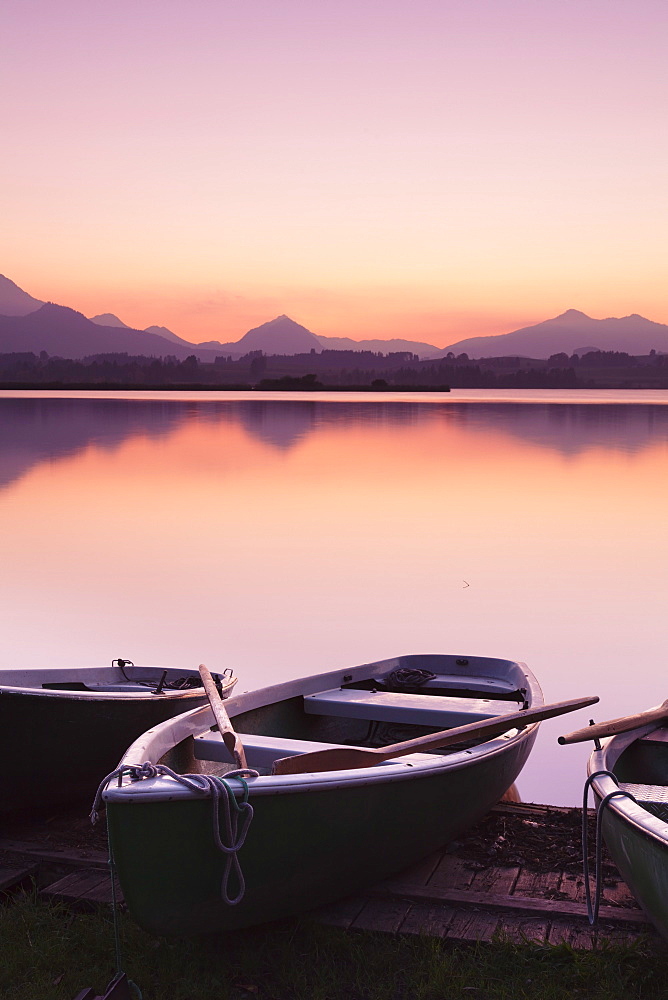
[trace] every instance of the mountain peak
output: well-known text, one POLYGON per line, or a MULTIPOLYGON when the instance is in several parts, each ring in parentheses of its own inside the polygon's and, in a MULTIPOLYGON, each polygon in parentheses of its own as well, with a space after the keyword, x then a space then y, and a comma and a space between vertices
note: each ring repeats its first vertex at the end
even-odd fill
POLYGON ((90 318, 92 322, 97 325, 110 327, 130 329, 127 325, 115 315, 110 313, 103 313, 90 318))
POLYGON ((588 320, 591 318, 584 313, 578 310, 574 309, 568 309, 563 313, 559 315, 556 319, 561 320, 567 319, 568 320, 588 320))
POLYGON ((236 344, 236 348, 244 352, 259 350, 269 354, 289 354, 306 353, 314 349, 318 351, 322 350, 322 346, 316 335, 287 316, 283 314, 247 332, 236 344))
POLYGON ((668 341, 668 326, 650 321, 640 316, 628 317, 622 320, 614 318, 596 320, 577 310, 571 309, 555 318, 502 335, 473 338, 458 342, 443 349, 442 353, 453 352, 466 352, 471 358, 512 356, 536 358, 547 358, 556 353, 574 353, 583 351, 582 344, 598 344, 601 350, 612 351, 624 351, 630 354, 640 355, 648 353, 651 349, 662 350, 668 341))
POLYGON ((21 289, 15 282, 3 275, 0 275, 0 315, 13 316, 24 316, 36 311, 44 304, 41 300, 37 300, 21 289))
POLYGON ((298 324, 285 314, 282 314, 263 324, 261 328, 266 327, 274 326, 280 324, 293 324, 296 326, 301 326, 298 324))

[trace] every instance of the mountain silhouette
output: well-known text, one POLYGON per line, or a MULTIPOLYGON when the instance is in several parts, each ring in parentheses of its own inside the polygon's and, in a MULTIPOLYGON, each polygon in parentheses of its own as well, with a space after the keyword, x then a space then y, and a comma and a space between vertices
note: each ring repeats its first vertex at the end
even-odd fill
POLYGON ((575 309, 570 309, 555 318, 501 335, 467 338, 440 349, 426 343, 400 339, 355 341, 351 339, 318 336, 284 314, 249 331, 237 342, 208 341, 197 344, 185 340, 163 326, 150 326, 145 331, 131 328, 112 313, 103 313, 89 319, 72 309, 35 299, 6 277, 0 274, 0 353, 46 350, 48 354, 75 359, 99 353, 126 353, 161 357, 171 355, 181 359, 194 354, 202 361, 213 361, 216 356, 227 355, 237 358, 257 350, 269 355, 291 355, 326 350, 349 350, 382 352, 411 351, 424 359, 444 357, 449 353, 467 353, 471 358, 508 357, 548 358, 555 353, 582 354, 588 350, 623 351, 631 354, 668 353, 668 325, 653 322, 636 314, 621 318, 594 319, 575 309), (597 345, 591 348, 582 348, 583 344, 597 345))
POLYGON ((399 352, 411 352, 418 355, 423 361, 440 357, 442 352, 440 348, 427 343, 395 338, 387 340, 377 339, 371 339, 358 341, 345 337, 330 337, 317 335, 323 349, 332 350, 349 350, 380 352, 384 353, 399 352))
MULTIPOLYGON (((155 334, 119 326, 101 326, 72 309, 48 302, 26 316, 0 316, 0 353, 45 351, 50 355, 73 359, 104 353, 126 353, 135 355, 158 356, 172 355, 182 360, 195 353, 194 346, 185 341, 179 344, 168 341, 155 334)), ((207 352, 206 359, 213 360, 216 355, 212 352, 207 352)))
POLYGON ((112 313, 105 313, 90 318, 91 322, 101 326, 129 329, 131 328, 112 313))
POLYGON ((261 350, 268 354, 289 354, 306 353, 312 349, 321 350, 321 345, 319 339, 307 329, 286 316, 282 315, 249 331, 236 343, 236 349, 241 350, 243 354, 256 350, 261 350))
POLYGON ((45 303, 32 297, 4 275, 0 275, 0 315, 11 316, 24 316, 39 309, 45 303))
MULTIPOLYGON (((182 345, 189 343, 184 340, 164 326, 153 325, 146 328, 145 332, 154 334, 174 343, 182 345)), ((217 349, 219 345, 214 342, 210 344, 199 344, 190 346, 197 348, 196 354, 202 349, 209 347, 217 349)))
POLYGON ((542 359, 561 352, 569 354, 582 351, 582 344, 596 344, 599 350, 620 351, 638 355, 647 354, 653 349, 659 352, 668 352, 668 325, 653 322, 635 314, 627 317, 596 320, 577 310, 571 309, 559 316, 541 323, 498 336, 476 337, 456 342, 441 350, 441 355, 467 353, 471 358, 516 356, 542 359))
MULTIPOLYGON (((191 343, 179 337, 166 327, 154 325, 145 328, 144 332, 153 334, 180 345, 183 347, 189 347, 191 343)), ((111 313, 105 313, 90 318, 93 323, 102 326, 126 329, 132 329, 118 317, 111 313)), ((192 345, 189 352, 193 353, 193 348, 206 347, 210 345, 192 345)), ((219 347, 218 343, 212 342, 211 347, 219 347)))

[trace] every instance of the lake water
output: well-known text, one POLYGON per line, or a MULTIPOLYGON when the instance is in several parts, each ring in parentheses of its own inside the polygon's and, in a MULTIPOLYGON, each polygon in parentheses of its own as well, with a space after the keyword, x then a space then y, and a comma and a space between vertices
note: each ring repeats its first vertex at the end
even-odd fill
POLYGON ((582 724, 648 708, 666 699, 668 546, 668 392, 492 392, 460 390, 447 394, 71 393, 7 392, 0 395, 0 516, 2 527, 2 666, 101 664, 120 656, 147 663, 236 669, 242 690, 298 675, 415 651, 498 656, 526 661, 537 675, 548 702, 597 693, 602 702, 591 711, 543 724, 535 750, 518 783, 524 800, 576 805, 580 798, 587 747, 557 747, 556 735, 582 724))

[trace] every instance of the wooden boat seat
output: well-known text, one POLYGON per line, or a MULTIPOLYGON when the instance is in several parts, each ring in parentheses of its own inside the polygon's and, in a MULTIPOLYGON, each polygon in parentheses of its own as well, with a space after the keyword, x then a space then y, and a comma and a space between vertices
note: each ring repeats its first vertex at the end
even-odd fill
POLYGON ((386 722, 407 723, 444 729, 517 711, 517 704, 511 701, 480 698, 466 698, 415 694, 400 692, 372 691, 344 688, 324 691, 316 694, 304 696, 304 709, 306 713, 386 722))
POLYGON ((668 822, 668 785, 655 785, 627 782, 619 782, 620 790, 627 792, 634 797, 638 804, 665 822, 668 822))
MULTIPOLYGON (((349 745, 326 743, 262 735, 239 734, 245 750, 249 767, 256 769, 270 769, 276 759, 312 751, 333 748, 339 746, 350 749, 349 745)), ((229 763, 231 758, 219 732, 215 731, 202 734, 194 738, 194 755, 196 759, 229 763)), ((416 758, 430 760, 432 755, 416 753, 409 756, 413 762, 416 758)))

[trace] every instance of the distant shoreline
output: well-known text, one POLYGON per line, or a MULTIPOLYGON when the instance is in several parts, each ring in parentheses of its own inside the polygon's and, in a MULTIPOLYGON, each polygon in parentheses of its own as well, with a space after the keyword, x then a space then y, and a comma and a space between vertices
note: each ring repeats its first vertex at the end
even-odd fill
POLYGON ((364 385, 332 386, 321 384, 311 386, 301 385, 279 385, 263 386, 247 384, 213 384, 179 383, 161 384, 149 383, 51 382, 43 383, 27 381, 15 382, 2 381, 0 385, 0 390, 31 390, 114 391, 176 391, 221 392, 232 391, 263 392, 267 391, 292 392, 296 391, 309 392, 368 392, 380 394, 391 392, 417 392, 440 393, 452 391, 450 386, 400 386, 394 385, 378 386, 364 385))

